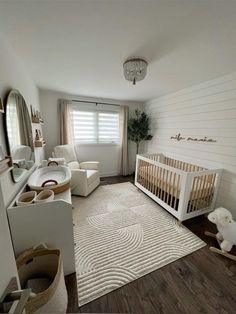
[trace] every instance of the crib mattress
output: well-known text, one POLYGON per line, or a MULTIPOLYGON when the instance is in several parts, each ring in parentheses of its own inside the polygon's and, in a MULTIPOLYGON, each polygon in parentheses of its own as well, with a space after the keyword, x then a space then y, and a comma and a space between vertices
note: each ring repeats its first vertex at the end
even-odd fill
MULTIPOLYGON (((149 166, 143 166, 139 168, 139 180, 145 180, 145 183, 147 184, 153 185, 159 189, 178 198, 179 198, 180 192, 180 182, 178 186, 178 183, 176 179, 174 183, 173 181, 173 174, 171 182, 170 181, 167 172, 162 172, 161 176, 157 176, 151 175, 148 171, 149 166)), ((191 188, 191 199, 193 200, 199 198, 199 194, 206 197, 212 193, 212 185, 208 182, 204 181, 203 185, 203 180, 199 178, 195 180, 200 181, 191 188)))

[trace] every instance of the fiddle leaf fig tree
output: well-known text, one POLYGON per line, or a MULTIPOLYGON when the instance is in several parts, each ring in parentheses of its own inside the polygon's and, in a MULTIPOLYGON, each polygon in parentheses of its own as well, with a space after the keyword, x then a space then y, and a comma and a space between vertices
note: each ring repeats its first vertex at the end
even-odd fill
POLYGON ((136 143, 137 148, 136 151, 137 155, 138 153, 140 144, 142 141, 151 140, 153 136, 149 134, 150 128, 150 117, 144 112, 140 112, 139 110, 135 110, 135 116, 129 119, 128 124, 128 139, 136 143))

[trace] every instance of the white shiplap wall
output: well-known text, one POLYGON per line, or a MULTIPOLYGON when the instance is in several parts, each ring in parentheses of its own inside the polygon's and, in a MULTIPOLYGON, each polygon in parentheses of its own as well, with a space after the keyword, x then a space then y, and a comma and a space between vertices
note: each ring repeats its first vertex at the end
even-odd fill
POLYGON ((145 149, 149 152, 161 152, 175 158, 187 161, 210 168, 223 168, 224 170, 217 202, 217 206, 221 205, 231 210, 236 219, 236 71, 232 74, 206 82, 154 100, 146 104, 146 112, 151 115, 151 124, 153 137, 152 141, 147 142, 145 149), (184 137, 202 137, 206 136, 217 140, 217 143, 206 143, 170 140, 170 137, 179 133, 184 137))

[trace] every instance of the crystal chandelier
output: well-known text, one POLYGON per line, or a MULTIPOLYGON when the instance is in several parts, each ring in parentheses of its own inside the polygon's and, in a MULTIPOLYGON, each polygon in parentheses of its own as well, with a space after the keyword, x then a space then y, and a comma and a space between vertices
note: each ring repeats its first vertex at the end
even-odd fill
POLYGON ((131 58, 124 62, 123 66, 124 70, 124 75, 126 80, 130 81, 135 85, 137 81, 140 81, 144 79, 146 75, 147 71, 147 67, 148 63, 143 59, 139 58, 131 58))

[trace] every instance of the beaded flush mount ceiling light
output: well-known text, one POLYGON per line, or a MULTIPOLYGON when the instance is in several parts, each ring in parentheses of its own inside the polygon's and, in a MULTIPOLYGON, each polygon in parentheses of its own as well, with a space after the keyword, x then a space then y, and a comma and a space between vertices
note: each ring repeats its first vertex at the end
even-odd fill
POLYGON ((126 80, 130 81, 135 85, 137 81, 140 81, 144 79, 146 75, 147 71, 147 68, 148 62, 141 58, 131 58, 124 62, 123 66, 124 70, 124 75, 126 80))

